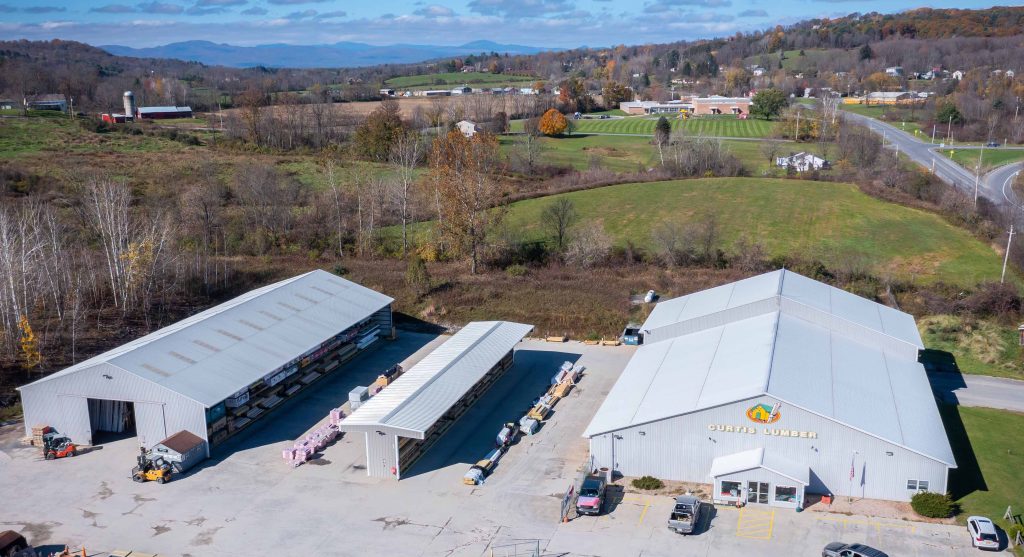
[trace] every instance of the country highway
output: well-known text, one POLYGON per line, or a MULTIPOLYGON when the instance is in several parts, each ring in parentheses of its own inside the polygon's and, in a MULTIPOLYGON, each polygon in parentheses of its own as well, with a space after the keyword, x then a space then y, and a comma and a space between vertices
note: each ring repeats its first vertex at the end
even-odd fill
POLYGON ((956 403, 965 406, 975 406, 1002 409, 1020 412, 1024 412, 1024 381, 1004 378, 946 372, 928 373, 929 380, 935 393, 945 402, 956 403))
MULTIPOLYGON (((922 166, 930 169, 934 167, 935 175, 945 182, 958 188, 973 197, 975 190, 975 175, 971 172, 945 156, 936 152, 937 145, 916 139, 912 134, 907 133, 888 123, 870 117, 843 111, 846 118, 863 125, 885 138, 886 143, 896 145, 899 151, 922 166)), ((1020 205, 1010 186, 1012 177, 1024 167, 1024 163, 1015 163, 1000 167, 983 176, 978 183, 978 193, 997 205, 1007 205, 1016 207, 1020 205)))

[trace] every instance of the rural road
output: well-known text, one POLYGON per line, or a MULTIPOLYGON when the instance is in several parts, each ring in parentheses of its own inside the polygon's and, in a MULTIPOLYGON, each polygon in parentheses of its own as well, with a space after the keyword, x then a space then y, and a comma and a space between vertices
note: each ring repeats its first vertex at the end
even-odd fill
POLYGON ((1024 381, 995 377, 947 372, 935 372, 927 374, 935 394, 946 402, 956 403, 963 406, 996 408, 1020 412, 1024 412, 1024 381))
MULTIPOLYGON (((883 136, 888 143, 898 146, 899 151, 925 168, 934 168, 935 174, 943 181, 973 196, 975 188, 975 175, 971 172, 945 156, 936 152, 937 145, 917 139, 913 136, 888 123, 870 117, 848 112, 843 112, 846 118, 866 126, 873 131, 883 136)), ((1009 186, 1010 178, 1024 167, 1024 163, 1016 163, 1000 167, 982 177, 978 184, 978 193, 997 205, 1019 206, 1019 204, 1009 186)))

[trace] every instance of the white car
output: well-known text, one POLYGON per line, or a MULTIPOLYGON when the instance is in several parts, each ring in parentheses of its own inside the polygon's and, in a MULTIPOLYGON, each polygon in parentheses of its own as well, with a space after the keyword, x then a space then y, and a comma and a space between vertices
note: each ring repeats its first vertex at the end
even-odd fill
POLYGON ((987 518, 979 516, 970 516, 967 520, 967 527, 969 532, 972 537, 972 545, 976 548, 982 549, 999 550, 999 540, 995 526, 991 520, 987 518))

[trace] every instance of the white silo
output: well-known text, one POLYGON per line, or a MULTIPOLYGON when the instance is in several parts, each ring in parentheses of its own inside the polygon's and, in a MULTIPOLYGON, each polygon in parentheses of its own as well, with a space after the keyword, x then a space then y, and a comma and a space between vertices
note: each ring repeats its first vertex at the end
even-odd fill
POLYGON ((124 108, 126 120, 134 120, 136 113, 136 106, 134 96, 131 91, 124 91, 123 98, 124 108))

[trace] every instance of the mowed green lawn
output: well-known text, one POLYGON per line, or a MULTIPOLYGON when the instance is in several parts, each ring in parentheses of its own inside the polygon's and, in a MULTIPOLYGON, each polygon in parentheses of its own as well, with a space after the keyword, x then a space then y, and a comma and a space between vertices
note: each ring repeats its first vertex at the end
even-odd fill
POLYGON ((426 74, 411 76, 394 77, 384 82, 386 86, 396 88, 428 88, 432 86, 456 86, 465 84, 470 85, 490 85, 494 86, 515 83, 527 83, 537 81, 534 77, 476 72, 465 73, 459 72, 447 72, 449 73, 426 74))
POLYGON ((1020 472, 1024 467, 1024 451, 1020 446, 1020 432, 1024 430, 1024 414, 995 409, 940 405, 958 468, 950 471, 949 491, 962 507, 957 520, 963 525, 969 515, 979 515, 989 517, 1006 530, 1010 522, 1002 518, 1008 506, 1012 506, 1015 515, 1024 510, 1024 482, 1020 482, 1020 472))
POLYGON ((518 202, 510 206, 506 222, 528 240, 549 240, 541 225, 541 212, 559 196, 572 200, 584 222, 598 222, 617 244, 622 245, 628 240, 651 249, 651 229, 663 221, 695 223, 714 215, 722 231, 722 247, 728 252, 742 235, 763 243, 770 254, 819 258, 828 264, 840 265, 857 260, 876 273, 929 282, 940 280, 965 286, 999 278, 1001 259, 994 251, 962 229, 950 225, 935 214, 884 202, 861 193, 854 185, 766 178, 712 178, 651 183, 619 185, 518 202))
MULTIPOLYGON (((538 139, 543 146, 541 159, 544 163, 557 166, 570 166, 575 169, 582 170, 590 168, 592 158, 599 162, 601 167, 618 172, 627 172, 654 167, 660 162, 657 150, 649 136, 587 135, 574 135, 555 138, 542 137, 538 139)), ((742 161, 745 167, 753 174, 760 174, 775 168, 760 151, 760 141, 722 140, 723 146, 742 161)), ((501 136, 500 141, 503 150, 507 153, 511 151, 516 140, 516 136, 501 136)), ((787 143, 784 152, 803 150, 800 145, 787 143)))
POLYGON ((958 149, 954 146, 952 149, 945 149, 939 151, 944 154, 949 155, 950 150, 953 151, 952 159, 959 164, 969 170, 973 171, 978 164, 980 157, 982 171, 1003 165, 1024 160, 1024 149, 1018 149, 998 148, 990 149, 986 148, 983 153, 978 149, 958 149))
MULTIPOLYGON (((694 117, 686 119, 667 116, 673 130, 682 129, 688 134, 717 137, 762 138, 771 134, 775 122, 754 119, 742 120, 730 116, 720 117, 694 117)), ((582 119, 573 121, 575 128, 574 133, 601 133, 614 134, 653 135, 658 118, 646 116, 635 116, 615 119, 582 119)), ((512 131, 522 131, 522 121, 512 123, 512 131)))

